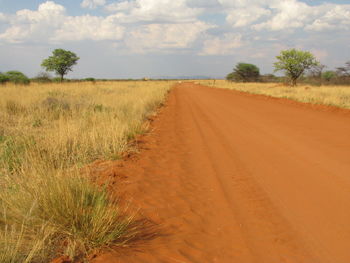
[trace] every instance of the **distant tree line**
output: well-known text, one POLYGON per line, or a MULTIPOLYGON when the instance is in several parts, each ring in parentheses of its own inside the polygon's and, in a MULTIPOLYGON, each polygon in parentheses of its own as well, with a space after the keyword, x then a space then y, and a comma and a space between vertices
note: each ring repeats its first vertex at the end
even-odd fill
MULTIPOLYGON (((288 82, 293 86, 297 85, 297 80, 305 83, 317 85, 350 85, 350 61, 346 62, 344 66, 338 67, 334 70, 325 70, 326 66, 317 61, 313 54, 309 52, 295 49, 283 50, 276 58, 277 60, 274 64, 275 72, 280 71, 284 72, 284 76, 282 77, 271 74, 260 75, 260 70, 256 65, 242 62, 237 63, 232 72, 227 75, 226 79, 230 81, 241 82, 288 82)), ((64 79, 65 75, 72 70, 73 66, 77 64, 79 57, 73 52, 61 49, 55 49, 50 57, 44 59, 41 65, 46 71, 40 73, 34 78, 30 79, 25 75, 18 71, 10 71, 3 73, 0 72, 0 84, 10 82, 25 85, 30 83, 31 81, 43 83, 69 81, 64 79), (48 72, 54 72, 58 77, 52 77, 48 72)), ((94 82, 95 78, 86 78, 72 81, 89 81, 94 82)))
POLYGON ((277 60, 274 64, 275 72, 280 71, 284 71, 284 76, 282 77, 270 74, 261 75, 259 69, 256 65, 242 62, 236 64, 232 72, 227 75, 226 79, 230 81, 241 82, 288 82, 294 87, 297 83, 297 79, 301 82, 316 85, 350 85, 350 61, 346 62, 344 66, 336 68, 336 70, 325 70, 326 66, 317 61, 313 54, 309 52, 295 49, 287 50, 281 51, 280 55, 276 57, 277 60))

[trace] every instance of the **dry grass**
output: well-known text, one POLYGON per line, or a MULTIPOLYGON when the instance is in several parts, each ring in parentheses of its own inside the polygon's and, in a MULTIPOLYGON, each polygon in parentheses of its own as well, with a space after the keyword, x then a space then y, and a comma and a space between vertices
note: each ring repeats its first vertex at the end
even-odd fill
POLYGON ((128 141, 146 129, 145 121, 163 101, 173 82, 105 82, 101 83, 35 84, 28 86, 0 85, 0 188, 0 262, 46 262, 52 257, 63 254, 73 257, 91 252, 93 249, 111 244, 123 245, 137 234, 137 228, 133 222, 133 217, 126 216, 124 211, 120 211, 117 201, 110 198, 105 189, 94 185, 87 179, 80 175, 79 168, 97 159, 115 159, 120 157, 121 153, 129 150, 128 141))
POLYGON ((300 85, 296 87, 290 87, 282 84, 270 83, 236 83, 223 80, 215 80, 217 81, 210 80, 206 81, 204 80, 199 82, 200 84, 222 88, 236 90, 256 94, 260 94, 270 96, 272 97, 285 98, 307 103, 328 105, 350 109, 350 86, 323 86, 319 87, 313 86, 300 85))

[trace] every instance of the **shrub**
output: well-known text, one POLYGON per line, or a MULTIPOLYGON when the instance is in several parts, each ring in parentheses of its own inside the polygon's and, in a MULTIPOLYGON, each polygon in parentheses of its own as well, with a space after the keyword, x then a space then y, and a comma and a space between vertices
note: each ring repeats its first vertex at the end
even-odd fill
POLYGON ((337 77, 337 76, 336 72, 332 71, 327 71, 323 73, 322 74, 322 78, 326 80, 327 81, 329 81, 337 77))
MULTIPOLYGON (((14 236, 14 241, 21 242, 21 236, 26 237, 28 245, 18 244, 19 246, 9 258, 13 260, 22 259, 24 255, 33 250, 34 245, 39 241, 45 241, 45 245, 39 250, 35 251, 33 256, 37 257, 42 253, 46 254, 46 260, 38 260, 38 262, 47 262, 62 253, 73 259, 77 256, 86 255, 95 249, 112 243, 117 246, 123 246, 138 235, 139 227, 135 225, 134 216, 126 216, 115 199, 111 198, 104 187, 96 186, 84 177, 80 176, 78 171, 71 175, 54 173, 46 171, 37 171, 15 178, 9 178, 4 181, 6 186, 0 194, 0 203, 4 208, 6 212, 0 211, 0 228, 3 221, 8 225, 15 227, 18 237, 14 236), (43 239, 43 230, 46 232, 43 239)), ((0 241, 5 241, 6 246, 13 247, 10 242, 0 239, 0 241)))
POLYGON ((85 78, 84 81, 88 81, 95 82, 95 78, 89 77, 90 78, 85 78))
POLYGON ((33 77, 33 81, 41 83, 48 83, 52 82, 52 78, 51 75, 45 72, 43 72, 39 73, 34 79, 33 77))
POLYGON ((227 78, 229 80, 235 81, 252 82, 258 81, 260 75, 260 71, 258 67, 252 64, 244 63, 238 63, 233 70, 233 72, 228 75, 227 78))
POLYGON ((229 73, 226 77, 227 80, 230 81, 234 81, 236 78, 235 73, 231 72, 233 73, 229 73))
POLYGON ((5 75, 9 80, 9 81, 14 83, 17 84, 21 84, 26 85, 30 83, 30 81, 28 77, 21 72, 17 71, 7 71, 5 75))
POLYGON ((7 76, 4 74, 0 73, 0 84, 8 82, 9 80, 8 76, 7 76))

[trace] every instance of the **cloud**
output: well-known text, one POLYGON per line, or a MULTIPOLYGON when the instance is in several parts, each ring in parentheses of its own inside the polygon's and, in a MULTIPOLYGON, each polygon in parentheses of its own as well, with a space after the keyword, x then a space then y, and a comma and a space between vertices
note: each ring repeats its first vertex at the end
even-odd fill
POLYGON ((50 40, 62 42, 69 41, 93 40, 97 41, 108 40, 120 40, 124 35, 124 27, 120 26, 114 21, 113 17, 106 17, 106 18, 87 15, 82 16, 72 17, 66 17, 65 21, 56 31, 54 35, 50 40))
POLYGON ((94 9, 98 7, 98 6, 102 6, 106 4, 106 0, 83 0, 82 4, 81 2, 81 7, 85 8, 94 9))
POLYGON ((308 21, 312 20, 319 11, 319 7, 312 7, 306 4, 307 3, 300 2, 296 0, 286 0, 270 6, 274 12, 273 16, 267 21, 253 26, 254 29, 259 30, 265 29, 274 31, 293 28, 300 28, 304 26, 308 21))
POLYGON ((118 46, 118 50, 123 50, 127 53, 146 53, 158 51, 165 52, 171 52, 171 50, 186 49, 190 47, 197 39, 201 34, 214 27, 213 25, 199 20, 195 18, 196 10, 190 8, 186 9, 185 2, 180 0, 176 2, 164 0, 160 3, 150 0, 137 0, 139 1, 121 2, 114 6, 115 13, 105 16, 82 15, 78 16, 68 16, 65 7, 52 1, 48 1, 40 4, 37 10, 30 10, 26 9, 18 11, 16 14, 6 17, 8 25, 3 33, 0 33, 0 41, 12 43, 61 43, 74 42, 86 40, 99 41, 111 41, 118 46), (144 24, 140 23, 141 20, 148 20, 144 24), (175 11, 168 14, 170 9, 175 11), (172 22, 165 22, 170 19, 172 22))
POLYGON ((216 8, 220 6, 219 2, 216 0, 188 0, 186 1, 188 5, 188 6, 192 7, 201 8, 216 8))
POLYGON ((7 20, 5 15, 2 13, 0 13, 0 21, 6 21, 7 20))
POLYGON ((241 8, 235 9, 228 13, 227 18, 226 16, 226 21, 234 27, 243 27, 249 25, 254 22, 258 20, 262 17, 267 16, 271 14, 271 11, 267 9, 261 7, 255 6, 253 6, 249 8, 241 8))
MULTIPOLYGON (((266 41, 273 38, 278 42, 294 45, 297 41, 288 40, 299 35, 301 30, 314 31, 312 35, 316 35, 318 31, 331 30, 350 30, 350 5, 332 4, 320 4, 311 6, 299 0, 180 0, 123 0, 115 1, 97 0, 84 0, 80 4, 87 8, 94 8, 103 5, 108 12, 103 15, 69 15, 65 7, 52 1, 47 1, 39 5, 37 10, 22 9, 13 14, 6 14, 0 13, 0 43, 43 43, 52 44, 85 41, 108 41, 120 51, 126 53, 147 53, 158 52, 175 53, 181 50, 202 55, 217 55, 234 54, 244 43, 243 39, 253 47, 257 47, 259 42, 269 45, 266 41), (212 21, 219 21, 217 25, 206 22, 206 18, 212 21), (226 25, 221 27, 223 17, 226 21, 226 25)), ((244 50, 248 48, 246 44, 244 50)))
POLYGON ((136 28, 129 33, 125 42, 126 42, 126 46, 134 53, 146 53, 154 51, 165 51, 171 49, 180 49, 189 48, 194 41, 204 32, 208 29, 214 26, 203 22, 198 21, 194 23, 168 24, 153 24, 145 25, 136 28))
POLYGON ((16 12, 15 16, 8 16, 7 21, 10 26, 6 29, 4 33, 0 34, 0 39, 6 40, 8 42, 21 42, 26 40, 39 41, 46 38, 47 36, 51 34, 51 30, 59 27, 62 22, 65 18, 65 8, 51 1, 47 1, 39 6, 38 10, 34 11, 26 9, 21 10, 16 12))
POLYGON ((350 28, 350 5, 336 5, 329 8, 328 7, 328 11, 322 16, 318 18, 312 23, 306 26, 306 30, 318 31, 331 30, 336 29, 340 29, 349 30, 350 28))
POLYGON ((335 4, 325 3, 311 6, 304 2, 297 0, 239 0, 235 1, 229 0, 217 0, 221 6, 224 14, 226 14, 226 20, 228 24, 235 28, 251 26, 252 30, 258 30, 279 31, 289 29, 295 29, 299 28, 309 30, 319 31, 331 29, 348 29, 350 22, 350 5, 342 4, 335 4))
POLYGON ((107 11, 115 13, 115 16, 118 17, 119 21, 126 23, 131 23, 143 21, 154 22, 169 22, 173 23, 180 22, 186 22, 197 21, 196 17, 200 14, 201 10, 198 8, 193 8, 188 6, 186 0, 176 0, 178 1, 170 0, 134 0, 132 1, 125 1, 113 3, 106 6, 105 8, 107 11))
POLYGON ((4 33, 0 34, 0 40, 4 40, 11 43, 30 42, 44 42, 42 41, 54 42, 88 40, 117 40, 123 38, 124 27, 120 26, 113 17, 99 17, 87 15, 74 17, 66 15, 66 9, 62 6, 51 1, 47 1, 39 6, 37 11, 28 10, 26 9, 18 11, 16 15, 8 17, 8 23, 11 25, 6 29, 4 33))
POLYGON ((235 53, 237 48, 241 47, 244 43, 242 40, 242 34, 225 33, 222 38, 218 37, 213 37, 204 41, 203 47, 200 53, 198 54, 203 55, 222 55, 233 54, 235 53))

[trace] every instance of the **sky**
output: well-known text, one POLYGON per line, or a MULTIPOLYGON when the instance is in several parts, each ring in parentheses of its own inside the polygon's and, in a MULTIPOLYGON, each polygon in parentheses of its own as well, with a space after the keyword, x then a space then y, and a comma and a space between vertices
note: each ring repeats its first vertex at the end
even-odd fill
POLYGON ((311 51, 329 71, 350 60, 350 0, 337 1, 305 0, 51 0, 0 0, 0 72, 11 70, 19 70, 32 77, 43 71, 40 65, 42 60, 50 56, 54 49, 61 48, 75 52, 81 58, 68 78, 134 78, 172 76, 192 76, 225 77, 239 61, 258 65, 262 73, 272 73, 276 57, 281 50, 293 48, 311 51))

